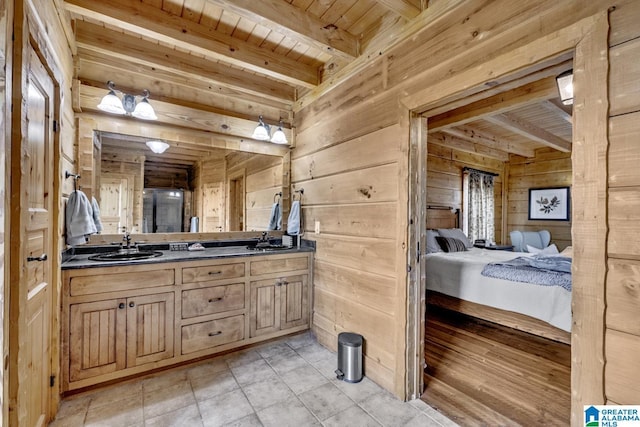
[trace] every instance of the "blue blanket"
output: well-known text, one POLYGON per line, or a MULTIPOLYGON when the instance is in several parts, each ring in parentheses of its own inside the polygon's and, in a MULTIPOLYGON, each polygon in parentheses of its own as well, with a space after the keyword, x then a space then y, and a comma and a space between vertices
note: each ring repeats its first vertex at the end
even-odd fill
POLYGON ((530 257, 519 257, 512 260, 487 264, 483 269, 481 274, 485 276, 507 280, 549 286, 559 286, 571 292, 571 258, 555 255, 553 256, 537 254, 530 257))

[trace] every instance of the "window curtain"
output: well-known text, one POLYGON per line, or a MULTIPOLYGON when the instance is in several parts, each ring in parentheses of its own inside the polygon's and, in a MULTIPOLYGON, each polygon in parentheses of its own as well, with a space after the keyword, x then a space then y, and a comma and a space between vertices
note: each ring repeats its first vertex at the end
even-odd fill
POLYGON ((477 171, 469 171, 467 180, 468 184, 468 210, 467 214, 468 236, 472 242, 477 239, 484 239, 488 241, 494 241, 494 176, 477 171))

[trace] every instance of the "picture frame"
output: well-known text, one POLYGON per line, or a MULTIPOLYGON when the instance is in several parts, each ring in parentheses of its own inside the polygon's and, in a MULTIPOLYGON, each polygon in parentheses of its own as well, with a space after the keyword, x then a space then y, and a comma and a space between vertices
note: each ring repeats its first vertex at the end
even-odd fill
POLYGON ((529 190, 529 195, 528 220, 570 221, 570 187, 565 187, 533 188, 529 190))

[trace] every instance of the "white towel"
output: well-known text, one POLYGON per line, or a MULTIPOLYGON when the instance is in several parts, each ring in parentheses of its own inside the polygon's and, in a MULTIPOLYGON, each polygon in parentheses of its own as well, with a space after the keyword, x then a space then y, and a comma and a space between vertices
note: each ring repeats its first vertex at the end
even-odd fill
POLYGON ((280 205, 279 201, 273 204, 271 211, 269 223, 267 230, 280 230, 282 227, 282 214, 280 205))
POLYGON ((287 234, 292 235, 296 235, 300 234, 300 201, 294 201, 291 206, 290 214, 289 215, 287 225, 287 234))
POLYGON ((92 209, 92 215, 94 223, 96 228, 96 232, 99 233, 103 230, 103 227, 101 222, 99 206, 95 197, 92 197, 92 201, 91 205, 92 209))
POLYGON ((86 236, 97 232, 93 217, 93 211, 91 203, 83 192, 78 190, 71 193, 66 208, 66 236, 67 244, 74 245, 86 243, 86 236))

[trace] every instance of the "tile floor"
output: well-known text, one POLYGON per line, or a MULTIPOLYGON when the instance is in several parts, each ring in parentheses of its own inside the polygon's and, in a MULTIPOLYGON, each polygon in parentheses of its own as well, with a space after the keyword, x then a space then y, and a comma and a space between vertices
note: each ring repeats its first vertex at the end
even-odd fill
POLYGON ((352 384, 337 380, 334 373, 337 358, 335 354, 318 344, 311 333, 308 332, 223 356, 198 364, 172 370, 139 380, 72 396, 62 402, 57 417, 50 425, 55 427, 94 426, 121 427, 164 426, 248 426, 438 426, 450 427, 456 424, 420 400, 403 403, 365 377, 360 383, 352 384))

